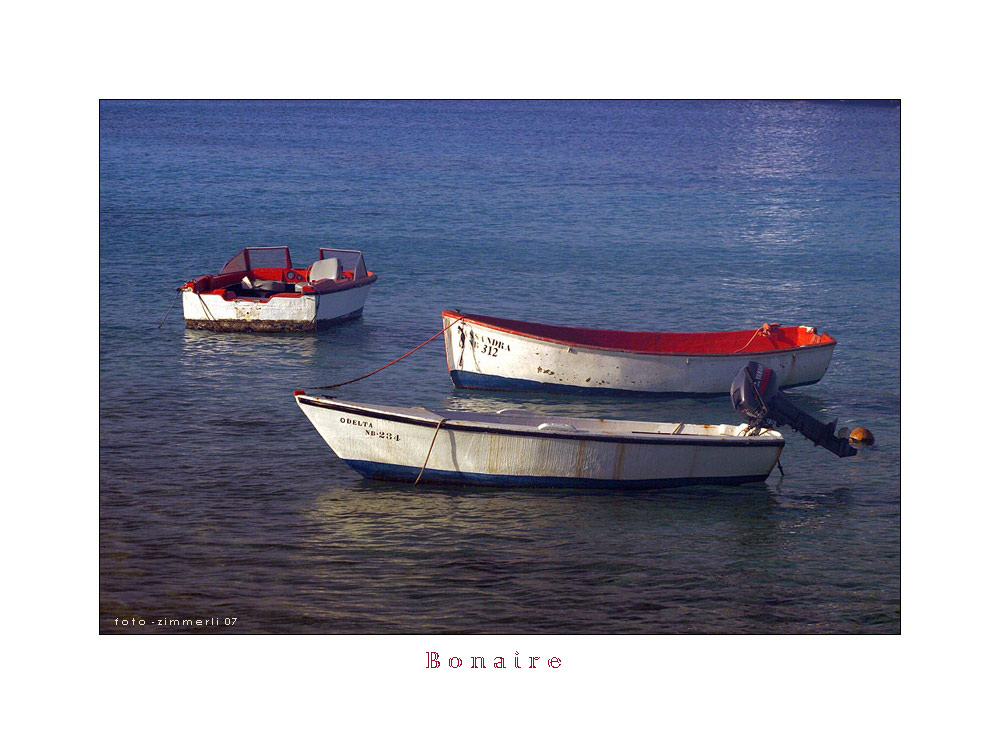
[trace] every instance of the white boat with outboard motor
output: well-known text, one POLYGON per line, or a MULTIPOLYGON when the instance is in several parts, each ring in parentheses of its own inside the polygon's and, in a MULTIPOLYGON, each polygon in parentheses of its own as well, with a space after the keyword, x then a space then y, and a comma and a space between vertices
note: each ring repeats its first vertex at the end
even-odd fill
POLYGON ((750 360, 736 375, 729 390, 734 410, 748 421, 740 425, 618 420, 545 415, 522 409, 506 409, 493 413, 389 407, 294 391, 296 402, 334 453, 366 478, 501 487, 552 487, 618 489, 660 488, 693 485, 732 485, 765 481, 779 459, 786 440, 773 428, 787 424, 817 444, 843 458, 858 453, 847 436, 836 434, 836 420, 826 425, 793 405, 778 388, 778 374, 762 364, 750 360))
POLYGON ((580 418, 536 414, 526 410, 508 409, 493 413, 400 408, 349 401, 295 391, 296 402, 335 454, 366 478, 501 487, 554 487, 631 489, 706 484, 731 485, 765 480, 778 460, 785 440, 775 431, 750 432, 748 426, 716 425, 580 418))

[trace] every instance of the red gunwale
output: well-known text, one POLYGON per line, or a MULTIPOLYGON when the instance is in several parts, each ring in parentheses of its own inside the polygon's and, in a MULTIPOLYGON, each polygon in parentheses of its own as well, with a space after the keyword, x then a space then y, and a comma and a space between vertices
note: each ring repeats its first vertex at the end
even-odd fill
POLYGON ((595 350, 647 354, 679 356, 733 355, 748 356, 756 354, 797 351, 836 345, 836 340, 826 334, 819 334, 804 327, 772 327, 773 336, 765 337, 757 330, 698 333, 633 332, 557 326, 443 310, 442 318, 460 319, 505 333, 518 335, 542 341, 595 350))
POLYGON ((241 281, 243 277, 248 276, 263 280, 272 280, 290 283, 301 283, 309 289, 301 293, 277 293, 265 298, 232 298, 227 300, 250 300, 265 303, 274 298, 300 298, 304 296, 337 292, 372 284, 378 279, 374 272, 368 271, 366 276, 354 280, 352 271, 344 271, 345 279, 334 281, 327 279, 308 284, 308 268, 259 268, 253 270, 201 276, 184 284, 181 289, 189 289, 201 295, 214 295, 226 298, 226 287, 241 281), (287 274, 291 270, 302 277, 293 281, 286 278, 287 274))

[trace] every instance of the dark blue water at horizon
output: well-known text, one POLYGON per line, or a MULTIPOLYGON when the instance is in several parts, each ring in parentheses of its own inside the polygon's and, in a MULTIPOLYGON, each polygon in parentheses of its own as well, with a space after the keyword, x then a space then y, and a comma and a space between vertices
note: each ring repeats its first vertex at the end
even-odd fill
MULTIPOLYGON (((247 633, 899 633, 900 620, 900 110, 893 106, 795 102, 157 102, 102 102, 100 113, 100 631, 123 631, 114 618, 239 617, 232 631, 247 633), (790 431, 779 472, 764 485, 635 492, 516 491, 405 485, 364 480, 333 455, 292 401, 292 389, 349 380, 397 357, 437 331, 443 307, 551 323, 634 330, 687 331, 752 329, 764 322, 814 325, 840 342, 824 381, 789 393, 795 402, 824 419, 871 428, 878 443, 855 458, 837 459, 790 431), (181 282, 217 269, 241 247, 288 244, 297 263, 311 263, 319 246, 361 249, 378 277, 362 319, 317 334, 215 334, 185 331, 178 303, 158 330, 181 282)), ((577 416, 735 423, 728 399, 677 400, 486 393, 452 388, 440 340, 376 376, 337 391, 342 397, 387 404, 490 411, 513 406, 577 416)))

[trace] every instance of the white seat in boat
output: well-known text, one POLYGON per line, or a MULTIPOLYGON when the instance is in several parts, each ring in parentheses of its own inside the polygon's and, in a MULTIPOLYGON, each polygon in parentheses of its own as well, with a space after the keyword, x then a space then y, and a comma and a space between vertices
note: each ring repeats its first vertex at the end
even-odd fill
POLYGON ((315 261, 310 268, 309 275, 309 281, 313 282, 324 279, 337 280, 341 275, 341 268, 339 258, 329 258, 315 261))

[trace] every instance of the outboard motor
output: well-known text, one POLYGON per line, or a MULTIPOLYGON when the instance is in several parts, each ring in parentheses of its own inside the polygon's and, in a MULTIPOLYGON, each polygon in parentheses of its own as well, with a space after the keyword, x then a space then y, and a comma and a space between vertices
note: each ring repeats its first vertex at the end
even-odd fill
POLYGON ((803 434, 817 445, 827 449, 840 457, 854 456, 858 451, 851 446, 848 438, 835 436, 837 420, 824 424, 792 404, 778 388, 778 379, 773 370, 751 360, 736 376, 732 384, 730 393, 734 410, 746 419, 751 428, 756 430, 781 425, 787 425, 803 434))

